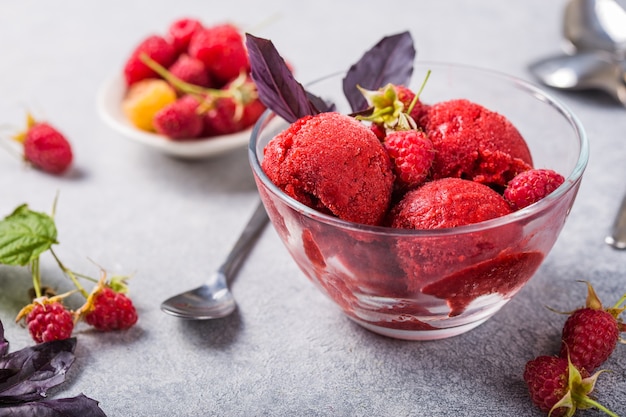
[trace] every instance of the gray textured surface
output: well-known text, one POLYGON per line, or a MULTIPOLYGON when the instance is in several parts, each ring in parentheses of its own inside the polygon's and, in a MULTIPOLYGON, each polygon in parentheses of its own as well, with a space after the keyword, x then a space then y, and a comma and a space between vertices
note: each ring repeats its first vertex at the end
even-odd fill
MULTIPOLYGON (((543 306, 569 310, 582 300, 585 288, 574 280, 589 279, 608 303, 626 291, 626 253, 612 250, 602 242, 626 185, 625 112, 603 96, 558 95, 584 122, 591 142, 591 159, 575 207, 557 244, 530 284, 494 318, 467 334, 435 342, 403 342, 372 335, 345 318, 308 281, 289 258, 273 229, 267 229, 233 286, 240 308, 231 318, 205 323, 185 322, 165 315, 157 309, 162 298, 200 283, 225 254, 255 205, 256 195, 244 148, 214 160, 187 162, 169 158, 123 139, 98 120, 94 97, 101 83, 120 68, 131 46, 150 32, 161 32, 175 17, 196 16, 208 23, 233 20, 257 35, 273 39, 280 51, 292 62, 303 82, 347 67, 384 35, 407 29, 414 35, 419 59, 457 62, 487 67, 530 79, 526 66, 533 60, 559 51, 562 1, 529 0, 391 1, 383 13, 376 2, 294 1, 164 2, 0 1, 0 125, 21 125, 24 109, 29 107, 59 126, 72 139, 77 157, 74 177, 55 178, 24 168, 6 152, 0 152, 0 213, 3 217, 21 202, 41 211, 49 210, 56 191, 61 193, 56 217, 60 235, 59 255, 76 269, 96 271, 87 257, 115 273, 135 272, 130 288, 141 319, 136 327, 125 333, 100 334, 78 327, 78 358, 61 395, 85 394, 98 400, 108 416, 414 416, 418 415, 541 416, 528 399, 521 375, 525 362, 537 355, 555 352, 563 319, 543 306)), ((13 350, 31 343, 27 331, 12 323, 14 316, 25 302, 29 279, 26 270, 0 267, 0 314, 13 350)), ((597 387, 601 402, 622 415, 626 415, 626 347, 622 345, 605 366, 615 372, 603 374, 597 387)), ((69 288, 49 258, 43 259, 43 272, 55 286, 69 288)), ((587 411, 580 416, 598 416, 599 412, 587 411)))

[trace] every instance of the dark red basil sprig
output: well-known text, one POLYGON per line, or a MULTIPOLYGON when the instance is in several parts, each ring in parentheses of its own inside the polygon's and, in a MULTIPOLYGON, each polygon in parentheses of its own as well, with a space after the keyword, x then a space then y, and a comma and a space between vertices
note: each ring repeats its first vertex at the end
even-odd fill
POLYGON ((74 351, 76 344, 76 338, 40 343, 8 354, 9 343, 4 336, 4 328, 0 320, 0 415, 9 415, 13 417, 107 417, 98 406, 98 402, 81 394, 73 398, 50 399, 44 399, 48 390, 64 382, 66 374, 75 359, 74 351))
MULTIPOLYGON (((291 124, 302 117, 335 110, 334 104, 329 103, 309 92, 295 79, 292 72, 271 41, 246 33, 246 43, 250 59, 251 75, 258 89, 259 98, 266 106, 291 124)), ((357 86, 370 90, 376 90, 390 83, 397 85, 407 85, 411 79, 416 52, 411 34, 407 31, 398 34, 384 37, 361 57, 359 61, 351 66, 343 80, 343 91, 354 113, 362 112, 368 108, 367 101, 357 86)))
POLYGON ((357 86, 369 90, 376 90, 390 83, 396 85, 408 85, 412 77, 416 52, 410 32, 406 31, 401 33, 384 37, 374 46, 365 53, 356 63, 351 66, 343 80, 343 92, 354 113, 363 112, 368 106, 367 101, 357 86))
POLYGON ((305 115, 316 115, 329 109, 321 99, 308 92, 304 88, 295 78, 292 72, 271 41, 248 34, 246 34, 246 44, 250 60, 251 76, 257 86, 259 98, 263 104, 291 124, 305 115))

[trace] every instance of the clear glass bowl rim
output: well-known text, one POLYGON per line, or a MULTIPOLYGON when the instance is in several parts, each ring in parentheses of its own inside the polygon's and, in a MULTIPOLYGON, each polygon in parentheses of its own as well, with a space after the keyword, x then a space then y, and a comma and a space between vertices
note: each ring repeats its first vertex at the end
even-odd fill
MULTIPOLYGON (((265 111, 254 126, 251 135, 248 147, 249 161, 254 173, 264 185, 268 189, 286 204, 307 217, 336 227, 363 232, 368 231, 372 233, 393 236, 426 236, 430 237, 474 233, 495 228, 531 218, 548 209, 580 182, 587 165, 589 157, 589 144, 586 132, 581 122, 569 107, 549 93, 530 82, 517 77, 494 70, 464 64, 428 61, 416 62, 415 67, 422 67, 426 69, 441 68, 451 68, 455 70, 471 71, 496 78, 509 83, 513 86, 530 94, 536 99, 553 107, 567 120, 578 138, 580 150, 576 164, 561 186, 540 201, 527 207, 504 216, 490 220, 468 225, 431 230, 399 229, 381 226, 366 225, 343 220, 320 212, 305 205, 287 195, 275 185, 271 181, 263 171, 256 150, 257 142, 265 125, 275 114, 270 110, 265 111)), ((319 78, 306 85, 313 86, 319 82, 345 74, 345 71, 338 71, 319 78)))

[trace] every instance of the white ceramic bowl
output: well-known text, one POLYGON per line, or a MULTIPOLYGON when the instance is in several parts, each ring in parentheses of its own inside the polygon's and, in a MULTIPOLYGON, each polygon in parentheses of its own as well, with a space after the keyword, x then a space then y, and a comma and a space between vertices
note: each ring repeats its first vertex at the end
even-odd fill
POLYGON ((148 146, 171 156, 189 159, 199 159, 213 157, 235 149, 244 147, 248 141, 253 127, 233 134, 204 138, 200 138, 189 141, 175 141, 158 134, 140 130, 133 126, 122 111, 122 102, 126 89, 124 80, 121 74, 109 79, 103 84, 98 93, 97 100, 97 106, 98 114, 106 124, 122 135, 134 141, 148 146))

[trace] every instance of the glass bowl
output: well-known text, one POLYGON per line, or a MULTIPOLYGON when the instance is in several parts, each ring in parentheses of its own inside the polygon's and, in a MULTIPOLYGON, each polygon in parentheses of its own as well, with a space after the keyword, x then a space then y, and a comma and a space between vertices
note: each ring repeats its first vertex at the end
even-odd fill
MULTIPOLYGON (((518 129, 527 142, 536 168, 551 168, 566 177, 564 184, 541 201, 503 217, 479 223, 453 228, 433 230, 409 230, 363 225, 341 220, 314 210, 289 197, 271 182, 261 168, 264 146, 278 133, 289 125, 270 111, 264 114, 253 129, 249 146, 249 158, 257 186, 272 223, 293 259, 307 277, 351 319, 371 331, 393 338, 412 340, 434 340, 461 334, 483 323, 500 309, 529 281, 550 251, 563 227, 576 196, 588 159, 588 142, 582 124, 565 106, 537 87, 517 78, 487 70, 454 64, 421 62, 415 65, 412 89, 417 92, 428 70, 432 72, 419 99, 428 104, 452 99, 465 98, 506 116, 518 129)), ((324 99, 333 101, 341 113, 351 113, 342 91, 342 74, 333 74, 311 84, 306 88, 324 99)))

